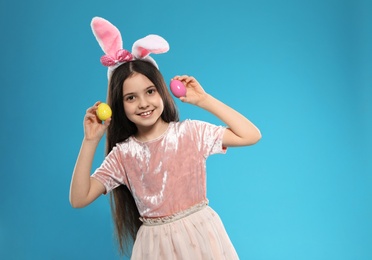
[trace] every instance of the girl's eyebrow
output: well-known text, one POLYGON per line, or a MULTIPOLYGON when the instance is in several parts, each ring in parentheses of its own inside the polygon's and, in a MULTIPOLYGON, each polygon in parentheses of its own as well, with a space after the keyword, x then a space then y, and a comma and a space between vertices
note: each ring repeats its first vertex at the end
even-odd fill
POLYGON ((124 97, 130 95, 134 95, 136 93, 134 92, 129 92, 131 93, 127 93, 122 96, 124 97))
POLYGON ((147 90, 151 88, 156 87, 153 85, 151 85, 144 90, 147 90))
MULTIPOLYGON (((145 89, 144 92, 148 91, 150 89, 156 87, 153 85, 151 85, 145 89)), ((122 96, 124 97, 128 95, 133 95, 137 93, 135 92, 129 92, 131 93, 127 93, 122 96)))

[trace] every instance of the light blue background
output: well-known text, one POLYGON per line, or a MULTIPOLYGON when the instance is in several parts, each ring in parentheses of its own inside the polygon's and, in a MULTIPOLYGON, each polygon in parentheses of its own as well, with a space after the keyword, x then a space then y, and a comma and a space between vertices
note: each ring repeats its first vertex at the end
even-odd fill
MULTIPOLYGON (((92 16, 103 16, 117 26, 123 34, 124 46, 129 50, 136 39, 152 33, 160 34, 170 42, 170 53, 154 56, 167 81, 176 74, 188 74, 197 77, 206 91, 243 113, 259 127, 264 137, 256 146, 230 149, 226 155, 215 155, 208 160, 208 196, 212 206, 221 216, 241 259, 363 260, 372 259, 372 21, 372 3, 367 0, 309 0, 181 1, 97 1, 16 1, 0 0, 1 34, 1 149, 0 192, 1 198, 0 229, 0 259, 119 259, 114 241, 108 197, 102 197, 87 208, 77 210, 70 207, 68 197, 71 175, 83 135, 82 121, 87 107, 106 98, 106 69, 98 62, 102 53, 89 27, 92 16)), ((182 118, 199 119, 221 124, 216 118, 197 108, 178 102, 182 118)), ((105 145, 102 141, 93 166, 98 166, 103 158, 105 145)))

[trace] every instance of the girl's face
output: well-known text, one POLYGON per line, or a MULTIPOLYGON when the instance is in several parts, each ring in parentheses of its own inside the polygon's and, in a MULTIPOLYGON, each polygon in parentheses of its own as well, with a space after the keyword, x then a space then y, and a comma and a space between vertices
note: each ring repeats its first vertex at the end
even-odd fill
POLYGON ((124 81, 123 86, 123 96, 124 110, 126 115, 128 119, 134 123, 138 127, 139 132, 148 130, 162 123, 161 115, 164 109, 164 104, 162 99, 156 88, 152 82, 144 75, 139 73, 135 73, 124 81))

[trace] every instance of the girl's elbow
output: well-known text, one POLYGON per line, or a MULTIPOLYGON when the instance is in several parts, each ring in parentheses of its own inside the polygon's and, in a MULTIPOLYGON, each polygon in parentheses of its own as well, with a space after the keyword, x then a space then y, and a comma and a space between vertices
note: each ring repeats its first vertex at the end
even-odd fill
POLYGON ((74 199, 70 197, 69 200, 71 207, 76 209, 85 207, 87 204, 81 201, 74 199))
POLYGON ((261 140, 262 136, 260 131, 259 130, 256 134, 250 137, 247 145, 253 145, 257 143, 261 140))
POLYGON ((81 205, 80 207, 79 203, 76 202, 70 198, 70 200, 69 201, 72 208, 81 208, 81 205))
POLYGON ((256 143, 261 140, 262 136, 261 132, 259 131, 256 137, 256 143))

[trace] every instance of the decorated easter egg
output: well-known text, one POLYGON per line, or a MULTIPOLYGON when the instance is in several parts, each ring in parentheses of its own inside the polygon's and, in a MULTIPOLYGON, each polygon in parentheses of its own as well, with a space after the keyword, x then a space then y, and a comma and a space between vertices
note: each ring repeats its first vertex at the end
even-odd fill
POLYGON ((111 117, 112 113, 112 111, 110 107, 105 103, 100 103, 97 108, 96 113, 99 119, 103 121, 104 121, 111 117))
POLYGON ((186 88, 182 82, 178 80, 172 80, 170 83, 170 89, 173 95, 177 97, 178 98, 183 97, 181 96, 186 96, 186 88))

